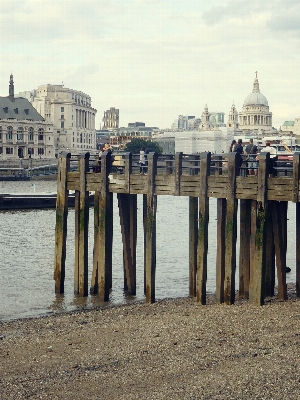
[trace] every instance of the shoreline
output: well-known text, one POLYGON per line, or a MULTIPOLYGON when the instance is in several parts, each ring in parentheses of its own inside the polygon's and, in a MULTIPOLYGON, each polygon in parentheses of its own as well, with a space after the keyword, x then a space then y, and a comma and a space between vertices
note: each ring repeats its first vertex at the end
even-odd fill
POLYGON ((238 299, 234 305, 215 304, 214 295, 208 296, 207 305, 203 306, 189 298, 164 299, 150 305, 140 302, 132 304, 113 305, 103 308, 85 309, 31 318, 0 322, 0 386, 3 399, 43 398, 60 399, 166 399, 247 399, 251 398, 268 399, 299 399, 300 359, 300 299, 295 298, 295 286, 289 285, 289 301, 280 301, 275 297, 267 300, 265 306, 251 306, 247 300, 238 299))

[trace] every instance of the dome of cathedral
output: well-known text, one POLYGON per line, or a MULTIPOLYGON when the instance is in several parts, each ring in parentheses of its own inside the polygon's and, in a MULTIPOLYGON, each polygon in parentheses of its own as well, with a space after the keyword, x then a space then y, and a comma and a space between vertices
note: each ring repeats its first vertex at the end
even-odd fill
POLYGON ((259 83, 257 77, 257 71, 256 73, 256 77, 254 81, 253 87, 253 91, 247 96, 244 102, 244 106, 251 105, 259 105, 268 106, 268 102, 265 96, 261 93, 260 92, 259 87, 259 83))
POLYGON ((268 106, 268 102, 266 98, 262 93, 258 92, 251 92, 246 98, 244 102, 244 105, 261 105, 268 106))

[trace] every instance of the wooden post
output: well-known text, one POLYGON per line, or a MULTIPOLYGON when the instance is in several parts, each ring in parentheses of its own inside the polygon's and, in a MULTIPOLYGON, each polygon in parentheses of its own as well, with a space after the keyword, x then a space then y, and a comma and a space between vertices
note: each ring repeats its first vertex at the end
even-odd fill
POLYGON ((200 185, 199 208, 199 223, 198 238, 197 261, 196 284, 196 293, 197 301, 204 305, 206 302, 206 291, 207 269, 208 234, 209 203, 209 199, 207 195, 207 183, 208 177, 210 173, 210 169, 211 153, 201 153, 200 158, 200 185))
POLYGON ((124 270, 124 290, 126 290, 132 295, 136 294, 136 225, 136 195, 125 194, 123 193, 117 193, 118 200, 123 246, 124 270), (135 210, 133 209, 135 204, 135 210))
MULTIPOLYGON (((91 280, 90 294, 97 294, 98 292, 98 268, 99 246, 99 214, 100 194, 100 190, 96 190, 94 194, 94 239, 93 262, 93 268, 91 280)), ((95 171, 97 174, 100 170, 101 169, 96 169, 95 171)), ((100 165, 100 160, 99 163, 100 165)))
POLYGON ((274 296, 275 276, 275 251, 274 240, 273 227, 272 216, 275 211, 276 213, 276 208, 274 208, 274 202, 269 200, 268 205, 268 212, 266 216, 266 233, 267 231, 266 239, 266 266, 265 271, 266 269, 265 282, 265 296, 268 297, 274 296))
POLYGON ((182 161, 183 153, 181 152, 179 152, 175 154, 175 180, 174 195, 176 196, 180 196, 180 180, 182 173, 182 161))
POLYGON ((296 293, 297 297, 300 297, 300 204, 298 201, 296 204, 296 293))
POLYGON ((295 152, 293 156, 293 200, 296 204, 296 261, 296 293, 297 297, 300 297, 300 212, 299 193, 299 189, 300 167, 300 152, 295 152))
POLYGON ((74 294, 77 294, 81 296, 88 296, 88 231, 89 209, 89 193, 86 189, 86 173, 89 172, 89 161, 90 153, 80 154, 78 158, 80 177, 80 189, 77 194, 77 197, 79 194, 79 209, 77 214, 75 214, 76 221, 75 230, 76 243, 78 243, 74 270, 74 294))
POLYGON ((156 260, 156 201, 154 192, 155 188, 155 178, 157 171, 157 153, 150 153, 148 156, 148 167, 147 184, 148 188, 147 195, 147 205, 145 226, 146 232, 146 258, 145 256, 146 262, 146 303, 155 303, 155 282, 156 260))
POLYGON ((233 152, 228 154, 228 186, 226 210, 226 214, 225 235, 226 239, 225 248, 225 266, 224 289, 224 302, 227 304, 233 304, 235 299, 235 281, 236 259, 236 248, 237 226, 237 200, 235 199, 236 183, 236 176, 238 172, 240 158, 237 153, 233 152))
POLYGON ((267 182, 269 171, 269 167, 270 157, 269 153, 259 155, 258 178, 257 210, 255 241, 255 245, 253 257, 253 264, 251 270, 251 282, 249 294, 250 303, 257 305, 264 305, 265 275, 266 251, 266 218, 268 210, 267 193, 267 182))
POLYGON ((251 233, 251 200, 242 200, 241 198, 240 203, 240 247, 239 270, 239 296, 242 298, 249 298, 249 289, 250 267, 250 240, 249 240, 251 233))
POLYGON ((70 163, 71 153, 63 152, 58 160, 57 194, 56 211, 55 241, 55 250, 54 271, 55 289, 55 293, 64 293, 65 266, 66 252, 67 225, 68 205, 67 175, 70 170, 70 163))
POLYGON ((109 192, 109 174, 111 170, 111 152, 104 152, 101 157, 101 185, 99 189, 99 195, 95 197, 95 202, 97 199, 97 204, 95 204, 95 240, 94 251, 93 270, 91 286, 91 292, 96 294, 98 291, 98 295, 101 301, 109 301, 109 290, 111 287, 112 265, 112 250, 113 228, 113 194, 109 192))
MULTIPOLYGON (((226 211, 226 199, 222 198, 217 198, 217 243, 216 266, 216 291, 215 295, 217 303, 224 303, 224 288, 225 266, 225 233, 226 211)), ((222 156, 215 156, 215 166, 214 175, 218 176, 222 175, 222 156)))
POLYGON ((142 195, 143 199, 143 221, 144 239, 144 244, 143 248, 144 252, 143 251, 144 261, 144 293, 146 296, 146 252, 147 238, 146 240, 147 232, 147 195, 144 194, 142 195))
POLYGON ((285 230, 283 222, 281 215, 282 208, 286 208, 281 206, 279 201, 274 202, 273 215, 273 227, 275 248, 276 260, 277 271, 278 287, 278 298, 281 300, 287 300, 286 274, 286 250, 285 233, 284 235, 285 230))
POLYGON ((196 280, 197 258, 197 253, 198 231, 198 197, 189 197, 189 297, 196 297, 196 280))
POLYGON ((217 201, 217 243, 216 266, 216 301, 219 303, 224 303, 224 289, 225 267, 225 252, 226 240, 225 236, 226 216, 226 199, 222 198, 218 198, 217 201))

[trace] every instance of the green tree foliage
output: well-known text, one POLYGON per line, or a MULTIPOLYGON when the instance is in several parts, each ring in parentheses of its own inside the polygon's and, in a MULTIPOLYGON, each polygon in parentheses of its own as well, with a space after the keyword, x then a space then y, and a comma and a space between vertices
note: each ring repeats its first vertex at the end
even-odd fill
POLYGON ((138 154, 140 151, 142 147, 144 147, 150 151, 148 152, 155 152, 159 154, 163 153, 162 152, 162 149, 157 142, 146 141, 146 140, 138 138, 134 138, 130 142, 126 144, 125 151, 130 152, 133 154, 138 154))

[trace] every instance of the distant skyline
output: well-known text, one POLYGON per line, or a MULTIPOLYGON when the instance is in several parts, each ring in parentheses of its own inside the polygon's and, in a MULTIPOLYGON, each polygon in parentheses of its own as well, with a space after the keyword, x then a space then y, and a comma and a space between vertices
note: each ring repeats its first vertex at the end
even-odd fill
POLYGON ((129 122, 142 121, 148 126, 157 126, 162 129, 170 127, 179 114, 200 116, 206 103, 210 111, 224 111, 226 122, 233 100, 240 113, 245 98, 252 90, 254 78, 257 70, 261 91, 267 98, 273 117, 273 127, 278 128, 286 121, 300 117, 300 76, 299 72, 300 56, 300 0, 251 0, 213 0, 209 1, 195 0, 70 0, 12 0, 1 4, 0 25, 1 43, 0 72, 0 96, 8 96, 9 76, 13 72, 16 93, 36 88, 44 84, 62 84, 66 87, 86 93, 92 97, 92 106, 97 109, 96 128, 102 124, 103 112, 111 107, 120 109, 120 126, 127 126, 129 122))

